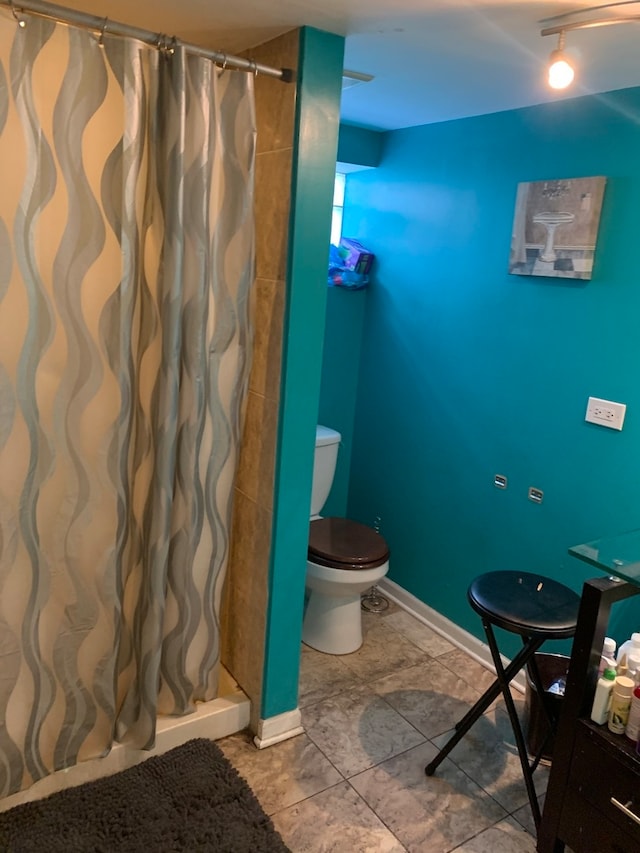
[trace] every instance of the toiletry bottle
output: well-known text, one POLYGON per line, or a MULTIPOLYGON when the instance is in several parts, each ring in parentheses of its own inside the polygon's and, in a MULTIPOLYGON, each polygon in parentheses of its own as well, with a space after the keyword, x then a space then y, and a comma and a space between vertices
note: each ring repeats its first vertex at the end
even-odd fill
POLYGON ((635 681, 633 682, 637 685, 640 678, 640 657, 635 657, 635 655, 629 655, 627 660, 628 670, 627 675, 635 681))
POLYGON ((623 655, 640 657, 640 632, 631 634, 631 638, 626 641, 619 647, 616 660, 619 663, 623 655))
POLYGON ((635 687, 633 680, 625 676, 617 676, 615 680, 614 685, 607 723, 610 731, 615 734, 623 734, 628 720, 631 702, 632 693, 635 687))
POLYGON ((627 654, 625 653, 619 657, 618 662, 616 668, 616 672, 618 676, 628 676, 628 671, 627 654))
POLYGON ((598 671, 598 678, 602 675, 606 667, 613 667, 615 670, 615 660, 616 642, 613 638, 605 637, 598 671))
POLYGON ((613 689, 616 677, 615 669, 611 667, 606 667, 602 675, 598 680, 596 687, 591 713, 591 720, 597 724, 601 725, 607 722, 613 689))
POLYGON ((635 743, 637 743, 640 736, 640 686, 636 682, 631 701, 631 705, 627 724, 625 728, 625 736, 635 743))

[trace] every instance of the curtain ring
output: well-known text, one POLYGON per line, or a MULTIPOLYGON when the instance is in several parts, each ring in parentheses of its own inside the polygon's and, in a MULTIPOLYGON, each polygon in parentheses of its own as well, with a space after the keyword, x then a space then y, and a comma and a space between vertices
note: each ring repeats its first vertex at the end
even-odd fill
POLYGON ((160 34, 158 40, 157 45, 159 50, 165 59, 166 59, 174 55, 177 42, 175 35, 171 40, 167 34, 160 34))
POLYGON ((256 78, 258 74, 258 70, 257 63, 255 60, 250 60, 250 69, 252 68, 254 76, 256 78))
POLYGON ((104 47, 104 38, 108 23, 108 17, 105 17, 101 26, 98 41, 99 47, 104 47))
POLYGON ((171 51, 169 45, 169 36, 163 33, 159 33, 156 40, 155 45, 162 57, 166 59, 170 55, 171 51))
POLYGON ((221 68, 222 72, 224 72, 225 71, 227 66, 228 58, 226 53, 224 53, 223 56, 223 60, 221 68))
MULTIPOLYGON (((13 16, 17 23, 20 28, 26 28, 26 20, 22 17, 18 17, 18 12, 14 6, 13 0, 9 0, 9 5, 13 16)), ((22 12, 24 10, 19 10, 22 12)))

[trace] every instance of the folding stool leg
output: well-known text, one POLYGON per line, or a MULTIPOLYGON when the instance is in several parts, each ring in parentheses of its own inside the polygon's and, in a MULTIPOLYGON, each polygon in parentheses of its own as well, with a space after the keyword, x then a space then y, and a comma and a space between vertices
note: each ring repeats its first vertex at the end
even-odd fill
POLYGON ((543 641, 535 641, 532 647, 524 646, 504 669, 498 652, 501 673, 492 684, 455 726, 455 730, 451 737, 425 769, 426 775, 431 776, 440 764, 482 715, 503 690, 501 679, 507 683, 507 693, 508 691, 508 684, 523 667, 531 656, 540 646, 543 641))
MULTIPOLYGON (((504 669, 491 624, 483 619, 483 625, 488 640, 498 679, 501 685, 504 700, 510 719, 517 747, 527 792, 536 828, 540 825, 541 816, 525 741, 515 705, 509 687, 509 682, 506 678, 504 669)), ((526 663, 542 644, 542 640, 534 639, 529 639, 523 648, 526 653, 524 657, 526 663)))

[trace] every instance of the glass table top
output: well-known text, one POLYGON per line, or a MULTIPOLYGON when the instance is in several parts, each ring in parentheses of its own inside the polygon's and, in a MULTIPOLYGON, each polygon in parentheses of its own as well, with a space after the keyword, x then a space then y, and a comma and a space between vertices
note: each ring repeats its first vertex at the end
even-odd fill
POLYGON ((615 577, 640 585, 640 528, 617 535, 570 547, 568 553, 590 564, 615 577))

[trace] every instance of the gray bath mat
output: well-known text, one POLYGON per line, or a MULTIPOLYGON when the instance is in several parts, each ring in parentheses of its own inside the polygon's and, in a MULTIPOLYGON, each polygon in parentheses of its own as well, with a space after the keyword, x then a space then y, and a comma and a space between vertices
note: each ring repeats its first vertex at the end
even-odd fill
POLYGON ((158 853, 210 853, 289 853, 287 848, 253 793, 213 741, 196 738, 175 749, 114 775, 56 793, 42 800, 27 803, 0 814, 0 850, 9 853, 158 853))

